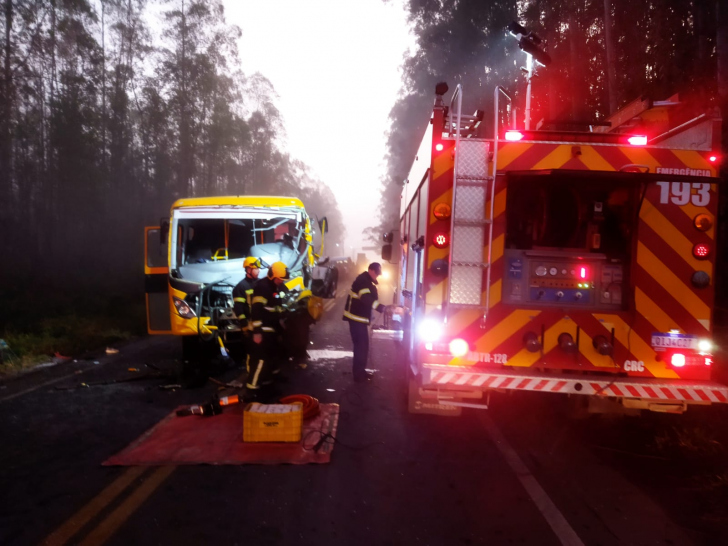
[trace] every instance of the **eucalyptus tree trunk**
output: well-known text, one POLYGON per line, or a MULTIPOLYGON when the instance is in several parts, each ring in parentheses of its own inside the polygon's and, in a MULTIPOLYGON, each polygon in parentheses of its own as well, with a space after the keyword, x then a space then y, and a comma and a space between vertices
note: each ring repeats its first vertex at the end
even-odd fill
POLYGON ((606 48, 607 68, 607 87, 608 95, 609 115, 613 114, 617 109, 616 72, 615 62, 616 62, 612 28, 612 11, 611 0, 604 0, 604 21, 606 48))

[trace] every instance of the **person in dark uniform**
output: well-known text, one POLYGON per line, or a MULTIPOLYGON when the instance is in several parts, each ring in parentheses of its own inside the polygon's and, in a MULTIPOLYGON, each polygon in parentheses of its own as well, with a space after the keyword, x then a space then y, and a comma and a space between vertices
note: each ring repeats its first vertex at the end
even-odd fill
POLYGON ((249 373, 250 355, 250 323, 252 300, 255 285, 257 284, 261 265, 259 258, 253 257, 249 257, 244 260, 243 266, 245 270, 245 276, 235 287, 232 294, 233 298, 233 308, 235 315, 238 319, 238 323, 243 333, 243 344, 245 352, 244 356, 246 364, 246 368, 249 373))
POLYGON ((282 295, 285 289, 284 282, 290 278, 287 266, 282 262, 275 262, 270 266, 267 276, 259 281, 255 286, 252 297, 251 316, 252 337, 249 372, 246 385, 250 395, 246 398, 253 399, 257 398, 261 387, 271 385, 273 372, 279 368, 283 353, 278 339, 281 328, 280 324, 284 311, 282 295))
POLYGON ((372 378, 373 374, 365 369, 368 358, 369 344, 369 332, 368 328, 371 321, 372 310, 382 312, 387 308, 378 302, 377 277, 383 273, 380 263, 374 262, 369 265, 368 270, 355 278, 350 290, 342 319, 349 322, 350 332, 353 344, 353 377, 355 382, 363 382, 372 378))

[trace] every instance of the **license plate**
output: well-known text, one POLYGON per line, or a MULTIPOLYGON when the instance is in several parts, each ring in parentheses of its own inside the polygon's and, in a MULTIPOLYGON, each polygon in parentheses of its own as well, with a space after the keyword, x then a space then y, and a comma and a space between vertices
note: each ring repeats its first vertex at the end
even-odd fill
POLYGON ((660 349, 698 349, 698 338, 695 336, 684 334, 652 334, 651 341, 651 346, 659 350, 660 349))

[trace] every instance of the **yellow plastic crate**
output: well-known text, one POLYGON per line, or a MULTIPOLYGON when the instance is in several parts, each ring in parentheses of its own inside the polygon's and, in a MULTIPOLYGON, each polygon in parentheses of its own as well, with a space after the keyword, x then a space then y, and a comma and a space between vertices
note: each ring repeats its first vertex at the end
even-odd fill
POLYGON ((244 410, 243 435, 243 442, 300 442, 302 433, 302 404, 262 404, 253 402, 247 405, 244 410))

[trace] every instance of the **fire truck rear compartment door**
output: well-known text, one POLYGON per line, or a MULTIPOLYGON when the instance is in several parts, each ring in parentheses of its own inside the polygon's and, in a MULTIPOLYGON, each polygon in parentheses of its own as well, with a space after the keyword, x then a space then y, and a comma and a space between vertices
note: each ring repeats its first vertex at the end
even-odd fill
POLYGON ((153 334, 171 334, 171 325, 169 301, 168 277, 169 271, 167 264, 168 257, 167 248, 167 239, 162 237, 162 232, 159 226, 145 228, 145 293, 148 333, 153 334))

